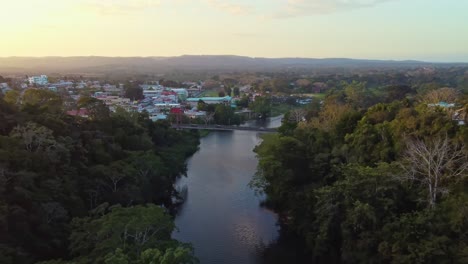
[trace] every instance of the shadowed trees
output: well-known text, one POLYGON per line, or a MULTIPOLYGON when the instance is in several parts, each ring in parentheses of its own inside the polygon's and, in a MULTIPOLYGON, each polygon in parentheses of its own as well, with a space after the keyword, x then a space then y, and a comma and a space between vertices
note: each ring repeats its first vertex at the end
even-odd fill
MULTIPOLYGON (((41 260, 54 259, 70 259, 73 252, 80 252, 78 260, 69 263, 104 263, 106 255, 113 253, 119 246, 132 264, 137 262, 142 252, 151 249, 158 249, 160 254, 193 256, 192 251, 170 238, 173 225, 172 219, 161 206, 171 207, 172 197, 177 195, 173 185, 178 176, 185 172, 185 159, 197 150, 198 134, 184 131, 175 131, 165 122, 154 123, 144 114, 123 112, 119 110, 112 114, 100 100, 83 96, 78 103, 91 111, 90 118, 68 116, 63 112, 60 98, 55 93, 30 89, 21 100, 12 104, 0 99, 0 117, 3 122, 0 131, 0 210, 1 214, 0 263, 34 263, 41 260), (126 237, 124 246, 119 242, 121 237, 126 237), (133 234, 122 235, 126 229, 133 234)), ((65 263, 69 262, 57 260, 49 263, 65 263)))

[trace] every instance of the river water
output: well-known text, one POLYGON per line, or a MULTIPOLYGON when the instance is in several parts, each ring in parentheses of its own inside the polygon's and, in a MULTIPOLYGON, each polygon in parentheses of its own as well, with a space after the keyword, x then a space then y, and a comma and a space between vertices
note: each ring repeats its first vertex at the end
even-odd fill
MULTIPOLYGON (((179 231, 174 233, 173 237, 179 241, 192 243, 196 255, 202 264, 248 264, 265 263, 265 249, 277 240, 279 236, 278 216, 273 212, 259 205, 263 198, 248 187, 248 183, 256 172, 257 160, 252 150, 261 141, 259 132, 245 131, 226 131, 224 132, 213 132, 201 139, 200 149, 188 162, 188 169, 187 176, 179 180, 177 188, 187 188, 187 199, 180 209, 175 221, 179 231)), ((262 124, 247 124, 267 127, 276 127, 280 125, 281 118, 275 118, 262 124)))

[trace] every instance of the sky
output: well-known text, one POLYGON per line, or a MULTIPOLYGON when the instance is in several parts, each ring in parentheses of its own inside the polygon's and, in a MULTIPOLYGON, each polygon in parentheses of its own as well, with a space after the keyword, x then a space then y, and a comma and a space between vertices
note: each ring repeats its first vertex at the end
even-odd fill
POLYGON ((19 56, 159 56, 200 55, 238 55, 256 57, 271 57, 348 58, 440 61, 451 62, 468 62, 468 0, 2 0, 2 11, 0 15, 0 57, 19 56))

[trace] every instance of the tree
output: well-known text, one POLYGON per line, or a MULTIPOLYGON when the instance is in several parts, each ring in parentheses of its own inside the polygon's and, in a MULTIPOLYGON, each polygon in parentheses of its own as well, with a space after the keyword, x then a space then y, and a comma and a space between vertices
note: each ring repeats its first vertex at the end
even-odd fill
POLYGON ((88 218, 74 219, 73 224, 73 231, 71 237, 71 248, 73 253, 79 256, 86 256, 91 260, 98 261, 108 254, 114 252, 115 249, 120 248, 129 255, 139 257, 141 253, 147 249, 161 247, 162 243, 170 240, 171 234, 175 227, 170 215, 166 214, 163 208, 148 203, 145 207, 141 205, 127 208, 115 206, 108 209, 110 212, 98 218, 88 218))
POLYGON ((15 127, 11 133, 11 137, 20 139, 24 146, 25 150, 31 152, 46 151, 53 150, 56 146, 56 142, 54 138, 51 130, 45 127, 32 122, 28 122, 25 126, 19 126, 15 127))
POLYGON ((62 100, 58 94, 51 91, 39 89, 29 89, 24 92, 22 97, 22 101, 23 105, 28 106, 28 105, 37 107, 40 109, 46 109, 52 112, 58 112, 62 111, 62 100))
POLYGON ((247 108, 249 105, 249 97, 247 95, 243 95, 241 99, 236 102, 237 107, 243 108, 247 108))
POLYGON ((306 113, 305 109, 294 109, 289 112, 289 121, 292 122, 298 123, 305 120, 305 117, 306 113))
POLYGON ((126 87, 125 90, 125 97, 134 100, 140 100, 144 98, 143 91, 143 90, 141 87, 137 86, 132 86, 130 87, 126 87))
POLYGON ((408 94, 414 94, 416 91, 411 88, 410 86, 404 85, 389 85, 391 86, 386 86, 384 89, 385 94, 386 92, 385 99, 386 103, 390 103, 396 100, 401 100, 405 99, 408 94))
POLYGON ((55 93, 28 92, 26 103, 19 107, 0 100, 0 263, 29 263, 56 258, 70 260, 73 252, 82 257, 69 261, 51 261, 47 263, 103 263, 106 255, 120 247, 131 262, 136 263, 138 251, 155 248, 164 252, 169 248, 177 248, 179 244, 170 237, 173 224, 172 219, 160 205, 169 206, 175 194, 174 183, 177 177, 186 170, 185 159, 197 150, 199 133, 172 130, 167 122, 152 122, 146 114, 126 112, 118 109, 112 115, 102 102, 94 98, 82 97, 79 102, 79 106, 89 106, 95 115, 88 119, 65 115, 61 104, 54 99, 55 93), (140 210, 135 208, 118 212, 108 208, 120 204, 128 206, 152 203, 158 209, 140 210), (131 234, 124 235, 126 224, 131 234), (96 208, 102 202, 108 205, 96 208), (70 240, 74 246, 69 248, 70 240), (120 239, 126 237, 125 243, 120 239))
POLYGON ((209 113, 207 112, 202 118, 203 122, 204 120, 205 125, 207 125, 212 121, 213 121, 215 113, 209 113))
POLYGON ((353 81, 352 83, 345 85, 344 91, 346 96, 346 101, 351 105, 357 108, 365 108, 370 106, 373 104, 373 100, 372 100, 370 91, 367 88, 367 83, 363 82, 359 82, 353 81))
POLYGON ((165 87, 170 87, 172 88, 181 87, 181 83, 180 85, 178 82, 171 80, 167 80, 163 79, 159 81, 159 84, 165 87))
POLYGON ((136 174, 132 167, 127 164, 126 162, 122 161, 116 161, 107 166, 103 165, 99 165, 89 168, 93 175, 100 180, 100 184, 111 192, 116 193, 120 188, 125 179, 129 178, 136 174))
POLYGON ((318 118, 313 118, 311 121, 315 127, 319 127, 324 130, 328 131, 333 129, 340 120, 349 113, 354 111, 352 107, 348 104, 343 104, 331 101, 325 101, 323 106, 319 114, 318 118))
POLYGON ((424 140, 418 139, 407 141, 407 148, 403 156, 401 165, 405 172, 404 178, 421 184, 427 187, 428 195, 427 201, 430 208, 434 208, 438 199, 438 194, 445 194, 449 192, 448 186, 452 183, 457 181, 461 178, 465 176, 468 169, 468 161, 465 146, 456 144, 450 142, 446 134, 444 137, 437 137, 424 140))
POLYGON ((5 102, 10 104, 15 105, 20 102, 20 99, 21 95, 19 91, 15 90, 11 90, 7 92, 6 93, 3 99, 5 102))
POLYGON ((250 105, 250 109, 254 112, 260 115, 260 118, 265 119, 270 115, 271 107, 271 99, 268 97, 256 97, 254 103, 253 101, 250 105))
POLYGON ((215 110, 214 115, 214 119, 216 123, 217 124, 232 125, 236 125, 240 124, 240 117, 237 115, 235 115, 234 110, 228 105, 221 104, 217 104, 215 110))
POLYGON ((230 87, 230 88, 236 85, 237 83, 238 85, 238 81, 236 79, 230 78, 226 78, 222 80, 222 84, 226 87, 230 87))
POLYGON ((157 249, 149 249, 144 251, 141 256, 140 263, 143 264, 157 264, 155 263, 162 264, 193 264, 198 263, 197 259, 193 255, 193 251, 189 248, 180 246, 175 248, 170 248, 164 251, 157 249))
POLYGON ((460 94, 461 93, 457 90, 453 88, 443 87, 445 88, 442 88, 430 91, 426 94, 424 96, 422 100, 425 103, 432 103, 447 102, 451 103, 455 102, 458 98, 460 94))
POLYGON ((239 87, 234 87, 233 90, 233 95, 236 97, 240 96, 240 91, 239 87))
POLYGON ((227 86, 225 86, 224 89, 226 95, 231 96, 232 94, 232 88, 227 86))
POLYGON ((200 99, 197 104, 197 109, 200 111, 206 111, 207 104, 202 100, 200 99))
POLYGON ((92 97, 80 97, 80 98, 77 103, 78 108, 85 108, 89 111, 89 115, 91 119, 100 120, 108 119, 110 115, 110 111, 108 107, 102 101, 92 97))
POLYGON ((311 85, 311 81, 310 81, 306 79, 298 79, 295 83, 298 87, 303 88, 309 87, 311 85))
POLYGON ((270 83, 273 90, 273 91, 277 92, 288 93, 291 91, 289 82, 288 81, 288 80, 280 78, 275 78, 277 79, 273 79, 270 83))
POLYGON ((104 261, 105 264, 128 264, 130 263, 129 258, 123 251, 122 249, 118 248, 112 253, 107 254, 104 261))

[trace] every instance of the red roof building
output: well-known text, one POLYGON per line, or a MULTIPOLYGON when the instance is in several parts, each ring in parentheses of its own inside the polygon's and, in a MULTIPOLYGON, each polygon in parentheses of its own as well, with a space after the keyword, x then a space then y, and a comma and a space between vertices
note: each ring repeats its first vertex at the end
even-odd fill
POLYGON ((78 116, 86 118, 90 117, 89 116, 89 111, 85 108, 81 108, 78 110, 72 110, 65 112, 68 114, 66 115, 74 116, 78 116))
POLYGON ((182 109, 180 108, 171 108, 170 113, 173 114, 182 114, 184 113, 182 109))

